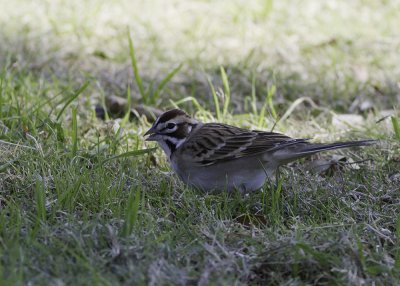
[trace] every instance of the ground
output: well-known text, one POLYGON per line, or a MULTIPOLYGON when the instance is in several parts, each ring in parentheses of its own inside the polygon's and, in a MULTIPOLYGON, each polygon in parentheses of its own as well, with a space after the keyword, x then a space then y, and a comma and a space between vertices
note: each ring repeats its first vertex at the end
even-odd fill
POLYGON ((394 285, 400 283, 400 138, 399 117, 400 87, 399 50, 400 2, 395 0, 308 1, 177 1, 123 1, 57 1, 0 0, 0 185, 0 280, 3 285, 126 285, 139 284, 162 285, 322 284, 335 285, 394 285), (267 182, 260 191, 248 194, 204 194, 184 186, 170 170, 163 153, 152 143, 144 141, 143 135, 152 123, 146 118, 97 118, 95 107, 101 110, 110 95, 128 98, 131 93, 133 106, 143 104, 161 109, 178 106, 205 122, 219 121, 247 128, 279 131, 294 137, 312 138, 314 142, 329 142, 337 140, 377 139, 375 146, 326 153, 282 168, 277 182, 267 182))

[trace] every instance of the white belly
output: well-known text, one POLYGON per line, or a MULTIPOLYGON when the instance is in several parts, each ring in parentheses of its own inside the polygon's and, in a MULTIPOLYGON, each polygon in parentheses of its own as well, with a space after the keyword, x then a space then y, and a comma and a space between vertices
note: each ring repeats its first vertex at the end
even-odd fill
MULTIPOLYGON (((242 192, 247 192, 257 190, 263 186, 267 177, 266 170, 269 170, 259 164, 254 164, 254 161, 249 162, 247 158, 241 161, 243 162, 237 162, 233 165, 230 161, 213 165, 201 167, 189 167, 184 164, 179 164, 176 162, 170 162, 173 169, 186 184, 197 188, 207 192, 218 191, 226 191, 230 192, 236 189, 242 192), (243 166, 242 168, 238 168, 238 166, 243 166)), ((272 169, 271 172, 267 171, 268 175, 272 175, 273 171, 272 169)))

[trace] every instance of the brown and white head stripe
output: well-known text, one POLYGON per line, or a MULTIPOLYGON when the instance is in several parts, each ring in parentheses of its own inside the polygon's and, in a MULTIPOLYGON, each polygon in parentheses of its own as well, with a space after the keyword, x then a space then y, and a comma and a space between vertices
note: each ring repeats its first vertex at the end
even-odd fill
POLYGON ((183 111, 178 109, 173 109, 166 112, 159 116, 153 125, 144 135, 150 135, 145 141, 157 141, 165 152, 169 158, 175 150, 186 141, 186 139, 194 128, 198 125, 199 122, 191 117, 183 111))

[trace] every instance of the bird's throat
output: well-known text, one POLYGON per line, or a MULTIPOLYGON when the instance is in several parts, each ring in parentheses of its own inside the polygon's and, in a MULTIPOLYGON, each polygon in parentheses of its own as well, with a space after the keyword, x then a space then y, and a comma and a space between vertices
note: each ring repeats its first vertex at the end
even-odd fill
POLYGON ((169 137, 163 140, 158 142, 160 145, 160 146, 164 151, 167 156, 168 157, 170 158, 177 148, 183 144, 186 140, 186 138, 178 139, 179 138, 169 137))

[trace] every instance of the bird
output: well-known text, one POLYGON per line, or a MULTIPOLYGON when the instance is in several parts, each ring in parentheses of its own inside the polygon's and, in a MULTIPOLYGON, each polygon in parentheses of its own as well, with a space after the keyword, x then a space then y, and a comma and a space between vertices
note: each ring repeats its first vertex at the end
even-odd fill
POLYGON ((237 190, 242 193, 251 192, 260 189, 268 178, 272 178, 278 167, 293 161, 322 151, 359 146, 365 146, 374 144, 376 140, 365 140, 327 143, 310 143, 308 139, 302 139, 292 138, 280 133, 246 129, 222 123, 203 123, 188 115, 185 111, 178 109, 172 109, 161 114, 150 128, 144 135, 147 141, 156 141, 163 150, 168 159, 172 169, 186 185, 208 193, 225 191, 230 192, 237 190))

